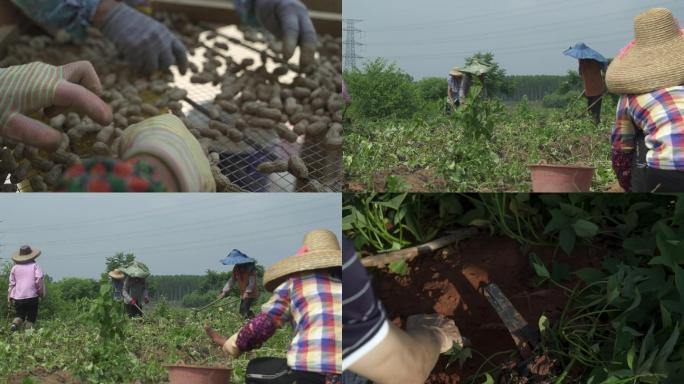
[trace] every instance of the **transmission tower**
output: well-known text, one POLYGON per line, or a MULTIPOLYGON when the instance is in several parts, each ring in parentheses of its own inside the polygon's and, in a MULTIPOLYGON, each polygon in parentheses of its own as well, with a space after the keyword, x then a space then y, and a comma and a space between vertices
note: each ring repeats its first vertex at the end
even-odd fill
POLYGON ((355 19, 344 19, 345 25, 343 32, 345 36, 344 45, 344 62, 343 60, 344 71, 348 71, 356 69, 357 59, 362 59, 362 56, 357 55, 357 49, 364 45, 357 40, 361 37, 361 30, 355 26, 363 20, 355 19))

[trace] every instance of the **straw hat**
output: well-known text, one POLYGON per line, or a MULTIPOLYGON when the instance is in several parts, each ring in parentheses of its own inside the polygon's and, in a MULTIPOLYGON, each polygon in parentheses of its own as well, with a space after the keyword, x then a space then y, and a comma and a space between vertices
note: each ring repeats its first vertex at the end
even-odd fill
POLYGON ((449 75, 457 77, 459 77, 463 76, 463 74, 460 69, 459 67, 454 67, 449 71, 449 75))
POLYGON ((635 40, 623 49, 613 61, 607 71, 606 78, 607 86, 611 92, 623 94, 643 94, 656 90, 684 84, 684 33, 670 11, 664 8, 654 8, 638 15, 634 21, 635 40))
POLYGON ((107 274, 113 279, 118 280, 125 278, 123 277, 125 277, 124 273, 117 268, 118 269, 114 269, 107 274))
POLYGON ((307 233, 304 238, 303 244, 296 255, 288 257, 278 262, 265 271, 264 278, 264 287, 271 292, 279 285, 286 280, 289 275, 300 272, 337 267, 341 267, 342 263, 341 250, 338 240, 334 233, 328 230, 314 230, 307 233))
POLYGON ((17 251, 13 253, 11 257, 14 262, 19 263, 25 263, 33 260, 41 255, 41 251, 37 249, 33 249, 28 245, 24 245, 17 251))

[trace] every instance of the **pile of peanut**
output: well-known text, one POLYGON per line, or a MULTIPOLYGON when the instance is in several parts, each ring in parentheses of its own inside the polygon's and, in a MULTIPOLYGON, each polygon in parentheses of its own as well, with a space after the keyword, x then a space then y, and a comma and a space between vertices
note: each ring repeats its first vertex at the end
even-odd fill
MULTIPOLYGON (((16 190, 18 183, 26 190, 27 182, 32 191, 45 191, 53 189, 64 170, 86 158, 99 155, 117 157, 119 137, 128 126, 158 114, 170 112, 180 117, 202 146, 210 162, 219 191, 241 191, 219 170, 219 155, 228 143, 241 143, 250 130, 270 130, 283 139, 292 142, 305 135, 301 156, 259 165, 258 172, 266 173, 288 171, 298 179, 297 190, 324 191, 326 182, 334 182, 340 178, 341 170, 317 172, 316 165, 308 165, 306 153, 317 152, 317 156, 330 157, 334 163, 341 158, 342 134, 341 62, 340 58, 341 40, 326 36, 320 37, 316 64, 299 72, 292 84, 279 83, 279 78, 292 70, 285 63, 269 73, 264 64, 280 49, 275 39, 249 30, 245 32, 245 40, 266 42, 273 54, 261 53, 262 64, 255 67, 254 59, 236 63, 230 58, 229 42, 212 32, 208 32, 210 49, 205 50, 201 71, 196 64, 190 64, 191 82, 220 84, 221 91, 207 108, 210 119, 208 125, 200 125, 187 119, 182 110, 182 101, 187 95, 187 91, 172 86, 173 74, 158 72, 146 78, 132 72, 114 46, 93 29, 85 41, 76 45, 69 41, 68 35, 59 32, 56 36, 21 36, 17 42, 9 47, 5 58, 0 61, 0 68, 37 61, 58 65, 80 60, 90 60, 100 77, 104 90, 101 96, 112 107, 114 122, 105 128, 73 112, 46 120, 52 127, 62 132, 63 140, 57 152, 47 153, 0 137, 0 180, 4 181, 9 173, 12 185, 1 185, 2 190, 16 190)), ((202 45, 199 36, 207 30, 191 23, 182 15, 158 13, 156 17, 179 35, 191 54, 202 45)))

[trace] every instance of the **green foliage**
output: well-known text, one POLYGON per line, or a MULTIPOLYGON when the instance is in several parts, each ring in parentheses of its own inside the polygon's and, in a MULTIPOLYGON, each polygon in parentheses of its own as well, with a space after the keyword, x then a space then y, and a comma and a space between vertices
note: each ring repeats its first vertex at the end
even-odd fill
MULTIPOLYGON (((86 300, 85 316, 73 316, 76 311, 81 310, 79 302, 68 302, 69 310, 50 319, 40 319, 35 330, 3 335, 0 339, 0 382, 20 382, 19 375, 26 377, 25 381, 46 382, 45 374, 58 371, 65 372, 76 381, 87 383, 153 383, 168 382, 168 375, 164 365, 182 362, 195 365, 232 367, 234 371, 231 382, 241 383, 245 381, 244 374, 249 357, 245 355, 237 359, 230 360, 207 337, 202 326, 206 322, 211 323, 220 334, 228 336, 237 331, 243 324, 243 319, 237 312, 237 304, 222 309, 209 309, 197 315, 188 310, 165 303, 166 308, 149 309, 144 320, 128 319, 117 309, 120 304, 111 302, 111 294, 105 284, 97 299, 86 300), (118 341, 118 330, 122 331, 125 339, 119 342, 104 342, 108 336, 118 341)), ((291 330, 287 327, 277 331, 261 348, 255 350, 254 357, 270 356, 284 357, 293 335, 291 330)), ((263 294, 259 299, 259 306, 269 297, 263 294)))
POLYGON ((411 77, 394 64, 389 63, 383 59, 380 58, 367 62, 362 69, 346 73, 344 77, 353 101, 348 112, 355 118, 378 119, 393 116, 399 118, 409 118, 418 110, 420 102, 411 77))
MULTIPOLYGON (((430 240, 445 228, 454 224, 456 219, 462 212, 457 196, 449 194, 386 194, 380 195, 369 194, 365 195, 345 195, 343 201, 343 228, 355 241, 355 245, 359 248, 369 248, 375 251, 395 250, 404 248, 409 245, 422 243, 430 240)), ((400 272, 403 268, 400 264, 394 267, 400 272)))
POLYGON ((513 91, 509 96, 505 97, 505 100, 512 101, 519 101, 526 96, 528 100, 535 101, 540 101, 547 95, 552 93, 559 88, 564 81, 566 81, 566 76, 546 75, 510 75, 506 77, 508 81, 513 84, 513 91))
POLYGON ((124 254, 123 252, 119 252, 114 255, 106 258, 106 267, 105 274, 115 269, 119 268, 124 267, 135 261, 135 257, 133 253, 128 253, 124 254))
POLYGON ((446 77, 428 77, 420 80, 415 83, 418 94, 422 100, 429 102, 442 102, 446 98, 448 85, 446 77))
POLYGON ((94 298, 98 295, 99 285, 95 280, 79 278, 65 278, 57 283, 53 283, 53 287, 60 289, 61 296, 64 300, 71 301, 86 298, 94 298))
POLYGON ((122 342, 125 338, 126 328, 127 324, 122 301, 114 301, 112 295, 112 286, 107 282, 102 282, 100 286, 99 296, 92 301, 88 314, 87 319, 99 328, 99 337, 105 343, 111 343, 122 342))
POLYGON ((478 52, 470 57, 466 58, 465 64, 467 66, 476 61, 490 67, 490 71, 485 75, 485 87, 488 95, 499 95, 497 94, 509 95, 513 92, 514 84, 507 78, 505 69, 501 68, 499 64, 494 61, 494 54, 490 52, 478 52))
POLYGON ((453 116, 457 127, 461 128, 464 137, 469 140, 491 139, 493 135, 496 124, 500 121, 503 110, 503 107, 497 99, 485 99, 481 97, 482 87, 478 84, 473 84, 463 106, 457 109, 453 116))
POLYGON ((181 302, 183 307, 192 308, 196 308, 201 307, 215 300, 220 292, 218 289, 214 291, 208 291, 203 293, 197 292, 193 292, 184 296, 181 302))

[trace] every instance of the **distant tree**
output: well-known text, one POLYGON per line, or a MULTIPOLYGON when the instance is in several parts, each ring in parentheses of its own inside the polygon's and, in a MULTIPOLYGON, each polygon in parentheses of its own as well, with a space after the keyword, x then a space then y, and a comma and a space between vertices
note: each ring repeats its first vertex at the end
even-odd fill
POLYGON ((494 61, 494 54, 487 52, 478 52, 472 56, 467 58, 465 62, 467 66, 472 64, 476 61, 482 64, 489 66, 490 70, 485 77, 485 88, 488 95, 500 94, 509 95, 513 92, 513 83, 506 77, 506 72, 499 64, 494 61))
POLYGON ((134 254, 130 253, 123 254, 123 252, 119 252, 112 256, 106 258, 106 267, 105 274, 111 271, 114 269, 123 267, 133 262, 135 258, 134 254))
POLYGON ((54 284, 60 287, 62 298, 65 300, 71 301, 86 298, 95 298, 99 291, 99 284, 95 280, 79 278, 65 278, 54 284))
POLYGON ((415 84, 418 93, 422 100, 429 102, 438 101, 442 101, 446 98, 447 92, 447 81, 446 77, 430 77, 419 80, 415 84))
POLYGON ((347 84, 352 100, 350 112, 353 116, 359 118, 376 119, 392 117, 403 118, 411 118, 420 107, 420 100, 411 77, 394 63, 390 63, 381 57, 374 60, 367 62, 361 70, 354 70, 343 75, 347 84))

